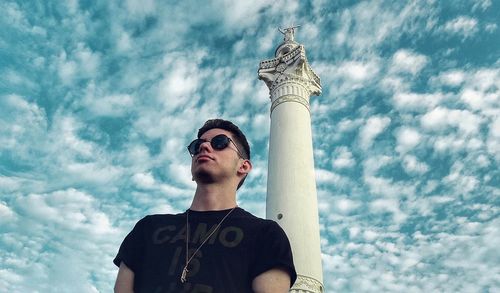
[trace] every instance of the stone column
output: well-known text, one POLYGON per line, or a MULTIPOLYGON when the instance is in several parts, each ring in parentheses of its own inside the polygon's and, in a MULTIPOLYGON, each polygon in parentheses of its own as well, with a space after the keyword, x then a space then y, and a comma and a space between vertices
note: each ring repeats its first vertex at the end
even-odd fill
POLYGON ((294 28, 289 28, 282 32, 285 36, 284 42, 276 49, 275 58, 261 62, 259 68, 259 79, 265 81, 270 90, 271 106, 271 118, 266 211, 266 217, 278 222, 288 235, 291 243, 298 279, 290 292, 323 292, 318 209, 314 166, 309 99, 311 95, 317 95, 321 94, 320 78, 311 70, 306 58, 304 47, 293 40, 294 28))

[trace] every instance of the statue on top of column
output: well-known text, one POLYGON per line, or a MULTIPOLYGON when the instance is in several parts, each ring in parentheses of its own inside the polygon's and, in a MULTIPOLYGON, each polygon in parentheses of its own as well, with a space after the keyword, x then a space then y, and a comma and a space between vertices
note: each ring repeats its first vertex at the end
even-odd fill
POLYGON ((284 41, 287 42, 293 42, 294 40, 294 33, 296 28, 300 27, 300 25, 296 25, 298 26, 294 26, 283 29, 279 28, 278 29, 284 36, 284 41))
POLYGON ((294 41, 295 28, 301 27, 298 25, 283 29, 278 27, 278 29, 284 36, 284 42, 278 46, 275 52, 275 58, 261 61, 259 65, 258 74, 259 79, 263 80, 269 88, 272 91, 280 82, 289 81, 293 79, 299 79, 305 84, 306 84, 311 94, 316 95, 321 94, 321 85, 319 77, 312 70, 306 58, 304 46, 294 41))

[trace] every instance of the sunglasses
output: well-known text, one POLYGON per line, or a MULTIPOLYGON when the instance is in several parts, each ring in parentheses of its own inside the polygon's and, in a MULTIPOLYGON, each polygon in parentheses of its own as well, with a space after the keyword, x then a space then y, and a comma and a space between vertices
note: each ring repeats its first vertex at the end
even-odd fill
POLYGON ((209 141, 209 140, 199 138, 192 141, 187 147, 187 148, 189 152, 192 157, 198 154, 199 154, 201 147, 202 144, 206 142, 210 142, 211 147, 215 150, 219 151, 224 149, 228 146, 230 142, 232 142, 236 148, 236 150, 238 154, 241 158, 245 158, 245 156, 243 156, 235 142, 230 138, 224 134, 220 134, 215 136, 209 141))

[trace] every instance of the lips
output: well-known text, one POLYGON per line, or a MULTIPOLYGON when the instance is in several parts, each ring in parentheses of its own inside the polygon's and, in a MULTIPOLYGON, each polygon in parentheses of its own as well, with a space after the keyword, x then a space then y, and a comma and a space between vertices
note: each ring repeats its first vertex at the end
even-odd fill
POLYGON ((202 161, 214 160, 213 159, 213 158, 207 155, 199 155, 196 160, 197 162, 202 161))

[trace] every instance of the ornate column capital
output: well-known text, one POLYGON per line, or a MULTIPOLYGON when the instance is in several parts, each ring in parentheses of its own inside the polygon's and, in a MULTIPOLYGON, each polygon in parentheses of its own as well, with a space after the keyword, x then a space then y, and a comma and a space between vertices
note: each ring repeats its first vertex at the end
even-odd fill
POLYGON ((304 46, 296 43, 283 44, 289 47, 282 48, 278 53, 278 57, 260 62, 258 73, 259 79, 263 80, 272 92, 280 83, 294 79, 308 88, 310 95, 321 95, 321 88, 320 79, 312 69, 309 64, 306 57, 304 46))

